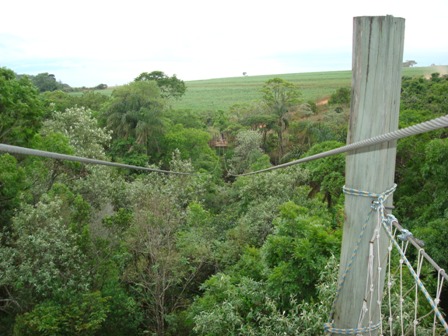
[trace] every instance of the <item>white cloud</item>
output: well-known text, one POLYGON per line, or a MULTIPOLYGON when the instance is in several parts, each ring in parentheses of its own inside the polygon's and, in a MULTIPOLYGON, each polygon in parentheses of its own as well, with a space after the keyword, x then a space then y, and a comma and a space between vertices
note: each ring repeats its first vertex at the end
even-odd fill
POLYGON ((407 1, 395 0, 378 0, 374 2, 318 0, 304 3, 295 0, 259 1, 247 0, 228 0, 224 2, 200 0, 130 1, 95 1, 79 0, 71 3, 48 0, 15 0, 2 5, 2 11, 7 13, 0 22, 0 66, 7 66, 20 73, 52 72, 61 80, 75 86, 90 86, 105 82, 110 85, 127 83, 143 71, 161 70, 169 74, 175 73, 182 79, 194 79, 233 76, 238 76, 244 71, 253 74, 266 74, 339 69, 345 65, 348 70, 351 65, 352 22, 354 16, 392 14, 406 19, 405 55, 423 55, 425 51, 436 59, 442 59, 448 49, 444 14, 448 9, 447 0, 429 0, 417 7, 407 1), (315 63, 320 60, 321 66, 315 63))

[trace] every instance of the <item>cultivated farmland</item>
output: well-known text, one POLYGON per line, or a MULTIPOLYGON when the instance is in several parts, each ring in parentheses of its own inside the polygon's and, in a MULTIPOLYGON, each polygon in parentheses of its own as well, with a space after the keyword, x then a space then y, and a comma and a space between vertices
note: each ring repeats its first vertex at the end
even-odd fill
MULTIPOLYGON (((271 78, 278 77, 291 82, 296 83, 301 87, 304 101, 318 101, 329 96, 341 87, 349 87, 351 84, 351 71, 333 71, 329 72, 296 73, 290 74, 278 74, 258 76, 248 76, 190 81, 186 81, 187 89, 186 93, 180 100, 173 103, 173 107, 177 109, 206 110, 210 111, 217 110, 225 110, 235 104, 248 103, 260 99, 261 95, 260 90, 264 83, 271 78)), ((412 68, 403 68, 403 76, 427 76, 434 72, 440 72, 440 69, 431 67, 416 67, 412 68)))

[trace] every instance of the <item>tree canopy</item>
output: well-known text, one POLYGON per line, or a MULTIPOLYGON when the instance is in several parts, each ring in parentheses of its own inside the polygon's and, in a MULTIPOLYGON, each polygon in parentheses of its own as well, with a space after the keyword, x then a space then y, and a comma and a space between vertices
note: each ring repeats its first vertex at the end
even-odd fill
POLYGON ((20 146, 26 146, 39 128, 42 120, 43 112, 43 106, 36 89, 29 79, 25 77, 18 78, 14 72, 5 68, 0 68, 0 142, 20 146))
POLYGON ((149 73, 145 72, 141 73, 138 77, 136 77, 134 81, 138 82, 139 81, 155 81, 159 87, 161 91, 161 96, 165 98, 171 98, 178 99, 183 96, 186 90, 186 86, 184 82, 176 77, 176 75, 170 76, 172 77, 167 76, 164 72, 160 71, 153 71, 149 73))
MULTIPOLYGON (((344 154, 255 175, 234 176, 339 147, 346 140, 349 90, 337 89, 332 97, 340 110, 313 102, 301 103, 301 92, 296 84, 276 78, 266 81, 258 100, 248 105, 236 104, 228 110, 174 110, 168 100, 177 94, 159 85, 169 78, 162 72, 143 73, 138 80, 115 89, 110 97, 94 91, 76 95, 58 91, 40 92, 28 77, 17 77, 11 70, 0 68, 0 141, 36 149, 188 173, 184 175, 150 173, 32 156, 0 154, 0 334, 17 336, 40 335, 159 335, 321 335, 337 290, 337 269, 344 216, 343 208, 344 154), (215 137, 224 140, 221 147, 211 140, 215 137)), ((398 188, 394 195, 394 212, 401 223, 426 244, 425 249, 444 269, 448 267, 444 253, 447 249, 448 130, 443 129, 397 141, 396 181, 398 188)), ((400 127, 405 127, 445 114, 448 100, 448 77, 433 73, 429 78, 403 78, 400 127)), ((423 267, 422 274, 434 288, 438 278, 423 267)), ((433 334, 426 321, 418 326, 423 334, 433 334)), ((406 316, 414 316, 405 301, 403 308, 406 316)), ((403 276, 403 282, 411 284, 410 277, 403 276)))
POLYGON ((275 117, 277 122, 275 128, 278 135, 278 163, 284 154, 284 142, 283 135, 284 131, 288 126, 288 114, 295 106, 299 104, 301 95, 300 89, 295 84, 279 78, 273 78, 265 83, 262 89, 263 97, 263 102, 265 103, 267 111, 275 117))
POLYGON ((114 139, 132 139, 138 145, 142 145, 145 150, 145 154, 150 155, 152 151, 159 152, 160 149, 159 144, 165 123, 163 115, 166 108, 164 99, 161 96, 160 90, 154 81, 137 81, 121 87, 113 91, 111 100, 104 110, 103 114, 107 125, 113 132, 114 139))

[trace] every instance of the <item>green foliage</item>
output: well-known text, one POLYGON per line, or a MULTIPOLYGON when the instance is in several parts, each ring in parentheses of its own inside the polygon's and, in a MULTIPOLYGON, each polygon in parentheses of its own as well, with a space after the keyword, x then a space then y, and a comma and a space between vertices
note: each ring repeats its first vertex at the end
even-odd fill
MULTIPOLYGON (((431 250, 431 255, 439 265, 446 265, 445 257, 439 252, 447 249, 446 236, 442 226, 447 216, 446 210, 448 206, 446 195, 448 191, 446 181, 448 177, 446 168, 448 144, 446 130, 443 129, 400 140, 398 144, 396 175, 396 181, 399 187, 395 194, 397 217, 404 226, 412 231, 417 238, 424 240, 427 244, 425 248, 431 250)), ((400 127, 405 127, 428 120, 445 113, 448 102, 447 79, 434 74, 430 79, 418 78, 403 78, 402 100, 400 118, 400 127)))
POLYGON ((34 206, 23 205, 20 212, 13 219, 13 232, 6 246, 0 248, 0 263, 5 265, 3 278, 1 285, 8 287, 13 298, 23 307, 28 306, 45 299, 62 296, 68 291, 85 291, 89 285, 89 275, 85 262, 85 258, 78 245, 78 235, 74 233, 69 225, 73 210, 59 197, 44 196, 40 202, 34 206))
POLYGON ((44 136, 50 133, 60 132, 69 138, 70 144, 75 150, 75 154, 79 156, 101 159, 105 159, 105 155, 104 146, 108 145, 111 138, 110 132, 105 129, 98 126, 98 121, 92 115, 91 110, 81 107, 68 108, 63 112, 56 111, 52 115, 50 119, 45 121, 41 132, 44 136))
POLYGON ((101 84, 100 84, 94 87, 95 90, 104 90, 108 88, 108 85, 103 83, 101 84))
POLYGON ((81 294, 72 293, 69 303, 62 304, 52 301, 45 301, 35 306, 33 310, 17 317, 14 332, 14 336, 41 335, 95 335, 105 321, 109 311, 108 298, 103 298, 99 292, 91 292, 93 293, 81 294))
POLYGON ((307 171, 295 166, 287 169, 274 171, 264 174, 243 177, 239 177, 234 183, 228 194, 220 190, 221 200, 224 200, 230 204, 220 204, 224 223, 220 221, 219 227, 227 227, 226 239, 218 245, 218 254, 223 265, 234 264, 240 257, 248 245, 258 247, 262 246, 267 236, 273 232, 273 221, 279 212, 279 206, 286 201, 293 199, 299 202, 305 202, 310 189, 299 187, 307 181, 308 175, 307 171))
POLYGON ((36 134, 32 140, 32 147, 36 149, 64 154, 73 155, 74 153, 74 148, 70 145, 70 141, 67 136, 59 132, 47 132, 43 131, 47 134, 42 135, 42 133, 36 134))
POLYGON ((436 183, 442 183, 448 180, 448 168, 446 164, 448 161, 448 138, 442 139, 436 139, 432 140, 427 144, 425 149, 426 157, 425 163, 423 164, 422 171, 424 177, 432 180, 436 183))
POLYGON ((165 103, 161 96, 160 90, 156 83, 152 81, 137 81, 118 88, 112 94, 112 98, 104 111, 103 116, 106 120, 107 125, 113 132, 113 140, 134 138, 137 144, 141 144, 145 147, 147 156, 153 151, 156 153, 160 152, 160 142, 166 122, 164 118, 165 103))
POLYGON ((76 97, 75 101, 78 106, 86 108, 96 112, 96 113, 100 112, 105 104, 109 101, 110 97, 101 93, 92 91, 86 91, 80 96, 74 96, 76 97))
POLYGON ((308 301, 303 301, 299 305, 298 330, 301 335, 309 336, 320 335, 322 334, 323 326, 324 322, 327 322, 330 315, 331 308, 337 292, 337 281, 339 265, 336 258, 333 254, 328 260, 324 268, 320 271, 318 283, 316 284, 317 296, 316 300, 308 301))
MULTIPOLYGON (((117 270, 117 279, 110 278, 102 285, 101 292, 103 298, 107 298, 107 315, 101 325, 101 329, 95 333, 98 335, 112 336, 131 335, 137 335, 141 334, 141 330, 140 326, 143 320, 143 313, 138 301, 126 291, 125 287, 119 280, 119 270, 117 270)), ((109 271, 114 268, 109 263, 107 266, 109 271)))
MULTIPOLYGON (((33 140, 33 147, 40 149, 58 153, 68 154, 105 160, 106 158, 105 149, 111 138, 110 132, 103 128, 99 127, 98 122, 92 115, 91 111, 82 107, 67 108, 64 112, 55 111, 43 124, 40 134, 36 135, 33 140)), ((33 171, 35 178, 32 191, 37 200, 40 194, 49 190, 54 183, 59 182, 65 183, 88 200, 92 205, 97 206, 106 202, 110 199, 112 185, 111 170, 107 167, 91 165, 82 166, 78 163, 66 161, 36 158, 29 158, 28 161, 33 163, 28 168, 33 171)))
POLYGON ((47 73, 41 73, 39 74, 31 77, 31 79, 34 85, 38 88, 40 92, 53 91, 57 90, 59 88, 56 80, 55 75, 47 73))
MULTIPOLYGON (((323 80, 328 87, 323 91, 308 77, 302 77, 300 92, 291 76, 266 82, 250 77, 241 78, 256 92, 258 101, 216 111, 219 101, 206 111, 167 109, 166 91, 158 86, 166 76, 158 71, 114 91, 112 98, 91 93, 71 98, 59 91, 42 93, 47 112, 46 119, 41 125, 42 113, 35 115, 36 124, 29 124, 26 100, 39 102, 37 92, 26 78, 17 79, 12 71, 1 69, 0 109, 9 106, 0 123, 6 129, 5 138, 18 140, 40 149, 147 166, 151 162, 173 170, 196 173, 185 176, 119 171, 104 167, 33 157, 16 157, 6 154, 0 155, 0 204, 2 229, 0 235, 0 333, 22 335, 133 335, 144 334, 169 335, 320 335, 336 290, 337 262, 333 255, 339 254, 344 159, 342 155, 253 176, 219 179, 221 169, 217 154, 207 145, 211 137, 225 137, 229 147, 217 151, 235 171, 242 172, 270 166, 269 156, 283 162, 342 146, 346 133, 347 114, 318 108, 310 100, 306 106, 298 104, 301 91, 308 101, 311 88, 316 97, 326 96, 349 83, 349 72, 323 80), (100 126, 97 117, 112 130, 112 134, 100 126), (88 106, 95 111, 71 105, 88 106)), ((396 180, 400 186, 394 197, 397 216, 403 224, 426 243, 425 249, 445 268, 447 201, 447 131, 441 130, 399 141, 396 180)), ((401 127, 430 119, 446 110, 446 78, 434 73, 430 79, 404 79, 401 127)), ((221 93, 232 79, 209 82, 221 93)), ((423 270, 431 290, 435 286, 429 273, 423 270)), ((346 98, 346 91, 338 90, 334 98, 346 98)), ((233 93, 242 92, 242 86, 233 88, 233 93)), ((172 105, 182 102, 171 100, 172 105)))
POLYGON ((123 234, 128 228, 133 218, 133 214, 129 209, 119 208, 113 215, 109 216, 103 218, 102 221, 105 227, 106 227, 116 234, 117 236, 123 234))
POLYGON ((60 111, 62 112, 69 108, 82 107, 96 112, 96 113, 100 112, 107 101, 109 101, 110 97, 105 95, 98 92, 90 91, 86 91, 79 95, 75 95, 59 90, 55 91, 48 91, 41 93, 45 106, 49 115, 54 111, 60 111))
MULTIPOLYGON (((80 164, 75 162, 67 161, 63 161, 29 156, 26 160, 25 169, 30 180, 31 187, 27 196, 32 197, 32 202, 37 203, 41 196, 43 194, 49 191, 55 183, 66 180, 67 174, 75 173, 79 173, 80 164)), ((44 136, 40 134, 35 135, 32 141, 32 148, 46 151, 72 155, 74 154, 74 150, 70 145, 67 137, 60 133, 49 133, 44 136)))
POLYGON ((290 309, 285 309, 279 306, 278 302, 266 292, 266 287, 262 282, 243 276, 239 282, 224 274, 218 274, 206 281, 203 287, 205 294, 192 305, 190 311, 195 324, 194 331, 199 335, 304 335, 311 336, 323 334, 323 322, 327 319, 336 290, 337 271, 338 265, 335 258, 331 256, 318 276, 317 289, 318 296, 315 302, 299 302, 293 295, 290 299, 290 309))
MULTIPOLYGON (((422 122, 427 121, 428 117, 430 114, 430 112, 426 110, 421 110, 405 109, 407 110, 403 110, 400 112, 399 123, 399 127, 402 128, 409 127, 422 122)), ((399 140, 406 140, 406 138, 399 140)))
POLYGON ((256 311, 265 307, 266 296, 263 283, 257 282, 244 276, 239 283, 233 283, 229 276, 222 274, 218 274, 206 281, 203 288, 208 293, 194 304, 192 310, 194 317, 195 326, 194 330, 200 335, 241 335, 241 328, 246 324, 256 324, 256 311))
POLYGON ((200 129, 204 129, 205 125, 203 120, 204 116, 197 111, 191 110, 181 110, 169 109, 166 113, 166 118, 170 121, 172 125, 176 125, 180 124, 187 128, 200 129))
POLYGON ((77 98, 69 93, 64 92, 60 90, 54 91, 48 91, 41 93, 42 100, 44 105, 46 109, 46 115, 50 115, 54 111, 64 111, 68 108, 76 107, 75 106, 77 103, 77 98))
POLYGON ((260 247, 263 243, 268 235, 272 233, 273 227, 272 222, 278 212, 278 208, 280 200, 273 196, 269 196, 250 205, 239 217, 236 221, 236 225, 227 232, 227 241, 225 247, 227 251, 224 261, 232 257, 237 259, 248 245, 260 247))
MULTIPOLYGON (((194 330, 200 335, 218 334, 228 329, 226 334, 245 335, 273 334, 285 332, 289 334, 298 328, 305 330, 302 324, 308 320, 306 328, 310 328, 310 314, 321 320, 324 318, 322 311, 327 312, 323 307, 319 312, 306 314, 303 322, 298 316, 299 311, 297 302, 303 299, 309 300, 318 297, 319 291, 316 285, 328 261, 333 254, 339 254, 340 232, 331 229, 332 215, 319 202, 307 200, 302 190, 301 195, 302 206, 289 202, 284 203, 275 219, 271 219, 274 223, 274 230, 263 239, 260 249, 246 246, 240 258, 224 272, 216 274, 204 283, 203 288, 204 294, 195 301, 188 312, 195 323, 194 330)), ((256 222, 255 213, 262 209, 251 205, 250 209, 256 209, 247 217, 256 222)), ((248 242, 248 237, 240 238, 248 242)), ((328 301, 322 304, 328 307, 328 301)), ((241 237, 239 232, 235 236, 241 237)), ((317 322, 312 324, 313 329, 317 322)))
POLYGON ((296 139, 295 141, 298 149, 299 155, 307 152, 310 148, 319 143, 329 141, 334 141, 345 142, 347 131, 347 120, 345 115, 334 112, 329 112, 324 116, 324 120, 320 122, 316 122, 309 120, 304 120, 292 122, 289 130, 290 136, 296 139))
POLYGON ((350 105, 351 95, 351 88, 345 87, 341 87, 343 88, 339 88, 336 92, 331 95, 329 100, 328 103, 332 105, 340 104, 341 105, 348 106, 350 105))
POLYGON ((147 150, 145 146, 141 144, 136 143, 135 138, 131 137, 126 138, 128 139, 119 139, 113 140, 108 151, 108 155, 111 157, 112 161, 121 162, 127 164, 138 166, 147 166, 150 157, 146 154, 147 150))
POLYGON ((429 249, 433 258, 443 267, 447 267, 446 259, 440 251, 445 251, 447 247, 446 242, 447 236, 443 225, 448 217, 448 201, 446 197, 448 190, 446 182, 448 177, 447 161, 448 139, 435 139, 415 145, 413 158, 409 163, 404 175, 400 176, 402 189, 397 202, 399 214, 406 226, 411 229, 415 230, 416 237, 425 241, 429 246, 424 249, 429 249), (418 150, 419 156, 415 158, 416 150, 418 150))
POLYGON ((9 230, 10 220, 14 212, 14 209, 18 207, 20 200, 20 194, 26 186, 25 172, 23 168, 19 166, 17 160, 12 156, 8 154, 1 154, 0 157, 0 232, 2 229, 9 230))
POLYGON ((212 215, 198 203, 194 202, 188 205, 186 217, 186 225, 178 231, 176 241, 177 246, 183 257, 188 259, 190 263, 194 262, 198 263, 211 262, 212 258, 213 242, 211 238, 216 236, 214 228, 209 225, 211 220, 212 215))
POLYGON ((74 192, 78 193, 94 207, 99 209, 111 203, 114 199, 120 195, 119 189, 121 186, 122 181, 120 177, 108 167, 95 165, 89 165, 84 167, 85 169, 81 171, 80 177, 71 183, 74 192))
POLYGON ((448 79, 446 76, 442 77, 438 74, 434 74, 429 81, 422 77, 415 78, 409 77, 404 77, 402 81, 401 109, 424 110, 431 111, 435 116, 445 114, 446 112, 446 107, 448 103, 448 79))
POLYGON ((237 134, 236 139, 236 145, 233 156, 230 163, 231 166, 230 169, 233 174, 239 174, 243 173, 248 172, 251 167, 263 156, 263 152, 261 148, 262 134, 256 131, 248 130, 242 130, 237 134))
POLYGON ((172 127, 165 133, 163 141, 164 152, 166 153, 165 161, 168 163, 172 154, 176 149, 180 151, 181 157, 183 159, 191 159, 193 166, 197 169, 204 169, 208 171, 213 171, 214 167, 216 167, 218 163, 218 158, 214 151, 210 148, 208 144, 211 139, 210 135, 206 132, 201 130, 190 128, 186 128, 182 125, 179 124, 172 127))
MULTIPOLYGON (((310 182, 313 189, 313 193, 320 191, 324 194, 324 200, 326 200, 329 207, 335 204, 342 192, 342 187, 345 181, 345 155, 339 154, 306 163, 305 167, 310 171, 310 182)), ((344 144, 334 141, 327 141, 314 145, 304 156, 310 156, 337 148, 342 147, 344 144)))
POLYGON ((42 103, 34 86, 27 77, 17 78, 13 71, 5 68, 0 68, 0 142, 13 145, 22 146, 26 146, 38 130, 42 119, 43 111, 42 103))
POLYGON ((446 252, 448 236, 448 218, 447 214, 445 214, 443 218, 434 219, 425 223, 421 227, 417 227, 413 232, 414 236, 425 242, 425 250, 439 265, 442 269, 446 269, 448 267, 448 263, 446 257, 446 252))
MULTIPOLYGON (((204 187, 199 179, 191 176, 164 176, 157 173, 141 177, 128 186, 128 200, 134 214, 132 221, 125 234, 128 253, 132 256, 132 263, 128 264, 123 274, 124 280, 131 285, 136 297, 144 308, 144 322, 146 329, 159 335, 165 334, 168 326, 166 318, 187 305, 189 300, 190 291, 197 287, 195 280, 199 277, 211 254, 208 250, 210 234, 210 230, 202 224, 191 219, 186 227, 187 218, 184 209, 190 202, 198 200, 204 187)), ((192 168, 190 164, 179 159, 178 151, 174 156, 170 167, 177 171, 190 171, 192 168)), ((207 215, 196 206, 191 209, 194 219, 207 215)))
POLYGON ((230 113, 226 111, 220 110, 214 112, 207 115, 207 124, 210 125, 210 124, 214 127, 221 132, 227 131, 229 126, 231 122, 230 117, 231 119, 230 113))
POLYGON ((267 281, 270 292, 285 302, 292 294, 301 299, 308 299, 315 294, 315 286, 321 269, 323 269, 329 257, 333 254, 338 254, 340 244, 339 233, 332 230, 327 216, 322 212, 319 217, 313 217, 308 214, 308 209, 297 205, 289 201, 282 206, 280 217, 275 223, 275 232, 268 237, 262 249, 263 259, 270 270, 267 281))
POLYGON ((276 123, 275 130, 277 131, 278 139, 278 145, 279 157, 278 162, 284 153, 283 133, 288 125, 288 112, 297 105, 299 104, 302 95, 300 90, 297 85, 279 78, 274 78, 266 82, 261 90, 263 94, 263 101, 266 105, 267 111, 276 117, 276 123))
POLYGON ((252 246, 247 246, 243 252, 239 260, 233 265, 228 268, 228 272, 236 278, 236 279, 246 277, 252 279, 256 281, 264 281, 266 273, 266 268, 262 258, 261 252, 259 248, 252 246))
POLYGON ((184 95, 186 90, 186 86, 184 82, 176 77, 176 74, 169 78, 164 72, 158 71, 154 71, 150 73, 145 72, 141 73, 135 80, 136 82, 141 81, 155 81, 160 88, 162 97, 167 98, 173 98, 178 99, 184 95))
POLYGON ((233 191, 238 199, 238 205, 242 211, 247 210, 250 206, 255 204, 262 200, 270 197, 271 196, 280 202, 280 204, 294 197, 298 187, 304 184, 309 179, 309 172, 298 166, 294 166, 283 170, 278 170, 262 174, 240 177, 235 182, 233 186, 233 191))

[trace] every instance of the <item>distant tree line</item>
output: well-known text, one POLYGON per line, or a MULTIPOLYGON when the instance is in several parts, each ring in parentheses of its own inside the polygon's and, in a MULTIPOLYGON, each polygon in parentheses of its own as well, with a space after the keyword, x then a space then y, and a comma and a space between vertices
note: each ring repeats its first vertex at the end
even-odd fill
POLYGON ((27 75, 23 74, 19 75, 15 75, 19 78, 22 77, 28 77, 38 90, 40 93, 47 92, 57 91, 70 92, 76 92, 90 90, 102 90, 108 88, 107 84, 100 84, 94 87, 89 88, 85 87, 72 87, 67 84, 57 80, 54 74, 46 73, 40 73, 36 75, 27 75))
POLYGON ((418 63, 414 60, 408 60, 404 62, 403 62, 402 66, 405 67, 412 67, 418 63))

